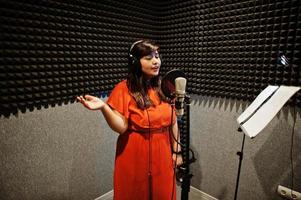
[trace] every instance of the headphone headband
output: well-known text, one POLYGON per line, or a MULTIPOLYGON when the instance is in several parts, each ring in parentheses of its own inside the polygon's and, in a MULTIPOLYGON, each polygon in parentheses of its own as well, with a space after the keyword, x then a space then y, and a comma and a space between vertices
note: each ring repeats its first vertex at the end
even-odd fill
POLYGON ((139 43, 143 42, 143 40, 139 40, 135 42, 131 45, 131 46, 129 50, 129 54, 131 55, 131 52, 135 45, 137 45, 139 43))

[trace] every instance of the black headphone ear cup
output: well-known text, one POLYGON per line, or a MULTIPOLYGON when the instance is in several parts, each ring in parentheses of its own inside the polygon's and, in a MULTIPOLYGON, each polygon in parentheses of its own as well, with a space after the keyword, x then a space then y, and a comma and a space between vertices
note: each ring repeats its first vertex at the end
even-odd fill
POLYGON ((131 68, 137 68, 139 63, 138 62, 137 58, 135 57, 131 54, 129 54, 128 61, 129 72, 130 71, 132 71, 131 68))
POLYGON ((133 61, 133 57, 130 53, 128 56, 128 65, 129 67, 132 66, 133 61))
POLYGON ((140 66, 140 62, 136 57, 131 54, 129 54, 129 61, 128 65, 129 69, 128 67, 129 72, 135 73, 138 74, 140 66))
POLYGON ((132 65, 136 67, 139 65, 139 62, 137 58, 135 57, 133 57, 132 61, 132 65))
POLYGON ((140 62, 132 53, 133 48, 139 43, 143 42, 143 40, 139 40, 135 42, 134 42, 129 49, 128 54, 128 66, 130 71, 131 69, 129 68, 134 67, 135 67, 135 68, 140 66, 140 62))

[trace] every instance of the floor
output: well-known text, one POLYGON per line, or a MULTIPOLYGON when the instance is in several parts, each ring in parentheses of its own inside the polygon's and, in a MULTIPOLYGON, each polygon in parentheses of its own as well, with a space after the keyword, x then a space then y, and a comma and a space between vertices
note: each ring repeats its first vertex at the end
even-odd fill
MULTIPOLYGON (((190 190, 189 195, 189 200, 219 200, 211 196, 201 192, 196 189, 192 187, 190 190)), ((100 198, 94 200, 113 200, 113 193, 111 192, 106 195, 100 198)), ((181 187, 179 186, 177 186, 177 200, 181 200, 181 187)))

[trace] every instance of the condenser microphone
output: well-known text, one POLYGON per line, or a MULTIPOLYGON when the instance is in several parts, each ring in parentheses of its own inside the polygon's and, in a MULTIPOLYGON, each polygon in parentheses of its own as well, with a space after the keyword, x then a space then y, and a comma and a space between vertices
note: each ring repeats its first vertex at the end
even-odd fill
POLYGON ((176 97, 175 101, 176 115, 178 116, 182 116, 184 113, 184 103, 185 95, 186 83, 186 79, 182 77, 179 77, 175 79, 175 97, 176 97))

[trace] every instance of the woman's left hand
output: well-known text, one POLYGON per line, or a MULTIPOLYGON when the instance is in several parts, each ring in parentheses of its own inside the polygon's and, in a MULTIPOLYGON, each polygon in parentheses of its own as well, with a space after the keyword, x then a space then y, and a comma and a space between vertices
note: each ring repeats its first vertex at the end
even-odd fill
POLYGON ((181 154, 172 153, 174 154, 172 154, 173 166, 179 166, 183 164, 183 159, 181 154))

